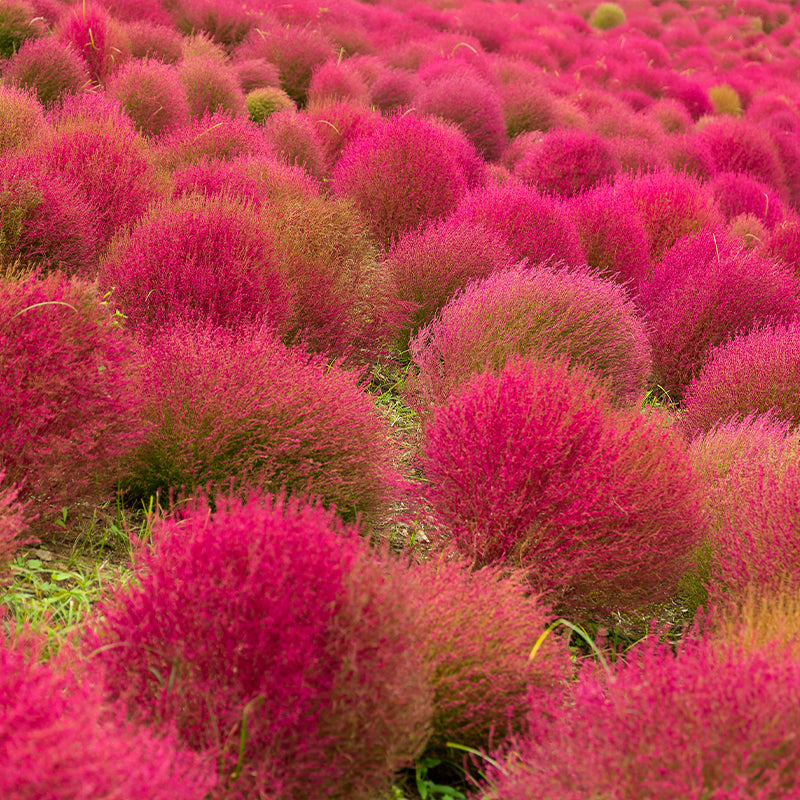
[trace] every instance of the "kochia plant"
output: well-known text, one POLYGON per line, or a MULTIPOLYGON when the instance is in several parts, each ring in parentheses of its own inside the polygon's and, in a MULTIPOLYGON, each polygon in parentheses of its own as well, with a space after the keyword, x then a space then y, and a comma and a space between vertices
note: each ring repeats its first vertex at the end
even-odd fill
POLYGON ((641 287, 640 300, 650 320, 653 355, 654 380, 678 400, 704 363, 713 347, 761 322, 788 320, 800 311, 798 278, 786 266, 763 258, 754 252, 743 249, 719 231, 706 231, 684 239, 668 252, 641 287))
POLYGON ((47 27, 44 21, 37 13, 34 7, 26 0, 8 0, 0 10, 0 58, 6 59, 12 57, 27 41, 47 35, 47 27))
POLYGON ((4 471, 0 470, 0 587, 2 585, 7 567, 16 549, 28 542, 21 537, 27 526, 27 517, 24 505, 17 501, 18 490, 14 487, 6 487, 4 471))
POLYGON ((369 399, 359 389, 353 376, 324 358, 284 346, 269 328, 240 327, 236 332, 183 326, 172 327, 149 345, 146 355, 145 416, 153 430, 129 462, 125 483, 130 499, 146 498, 158 491, 201 489, 209 483, 214 487, 248 484, 262 485, 267 490, 319 496, 326 506, 335 505, 342 517, 373 514, 390 494, 397 480, 392 466, 393 451, 384 422, 369 399))
POLYGON ((176 745, 174 737, 152 733, 127 721, 122 706, 104 701, 102 688, 87 675, 70 671, 64 663, 41 663, 43 643, 33 639, 14 642, 2 637, 0 643, 0 748, 3 766, 0 772, 0 795, 7 800, 74 800, 79 797, 134 798, 141 800, 202 800, 216 783, 212 765, 208 759, 176 745))
POLYGON ((772 188, 744 173, 721 172, 712 179, 710 186, 718 205, 726 220, 730 221, 741 214, 753 214, 770 230, 785 219, 788 210, 772 188))
POLYGON ((26 89, 10 86, 0 85, 0 154, 17 148, 25 143, 35 139, 46 130, 46 125, 42 107, 34 94, 26 89))
POLYGON ((641 608, 667 598, 691 565, 693 549, 702 531, 695 484, 682 442, 635 411, 615 411, 601 383, 580 369, 569 372, 564 363, 518 359, 498 373, 486 372, 476 376, 442 407, 435 410, 426 428, 421 467, 429 485, 420 489, 423 508, 428 507, 437 544, 452 543, 478 566, 500 561, 526 567, 534 588, 562 612, 577 614, 641 608))
POLYGON ((138 415, 139 400, 134 380, 134 348, 90 286, 67 282, 61 275, 40 279, 32 275, 20 281, 3 280, 0 284, 0 466, 6 472, 6 485, 20 484, 20 498, 33 500, 30 511, 39 514, 42 523, 48 523, 52 514, 81 501, 95 501, 110 495, 120 474, 120 462, 141 439, 143 431, 138 415))
POLYGON ((531 356, 535 358, 562 357, 572 365, 581 365, 606 382, 616 402, 622 404, 637 402, 649 376, 650 358, 647 331, 638 312, 622 287, 583 268, 540 265, 536 267, 517 266, 497 272, 482 281, 474 281, 448 302, 430 324, 420 330, 409 346, 416 372, 409 379, 409 395, 421 410, 442 402, 473 375, 487 369, 498 371, 512 356, 531 356))
POLYGON ((629 654, 628 660, 607 677, 600 669, 586 669, 566 699, 543 704, 541 697, 532 707, 530 736, 516 743, 513 756, 488 772, 492 788, 484 797, 508 800, 577 800, 589 797, 612 797, 618 800, 662 800, 706 798, 784 800, 800 793, 800 746, 794 733, 800 723, 800 663, 788 649, 777 647, 751 650, 692 641, 680 646, 677 658, 670 648, 645 642, 629 654))
POLYGON ((114 697, 122 698, 137 720, 176 727, 182 741, 198 751, 211 753, 219 765, 221 786, 214 798, 266 797, 370 800, 389 788, 393 771, 420 753, 429 732, 431 711, 430 672, 413 638, 415 603, 408 600, 402 572, 390 570, 371 556, 356 527, 348 527, 317 505, 253 494, 244 503, 219 497, 215 514, 202 502, 193 503, 183 518, 159 522, 154 529, 154 551, 141 553, 137 583, 122 588, 102 606, 84 642, 93 664, 102 668, 114 697))
POLYGON ((193 117, 198 118, 219 112, 223 112, 237 118, 247 116, 246 100, 234 71, 211 55, 187 57, 177 69, 184 88, 190 113, 193 117))

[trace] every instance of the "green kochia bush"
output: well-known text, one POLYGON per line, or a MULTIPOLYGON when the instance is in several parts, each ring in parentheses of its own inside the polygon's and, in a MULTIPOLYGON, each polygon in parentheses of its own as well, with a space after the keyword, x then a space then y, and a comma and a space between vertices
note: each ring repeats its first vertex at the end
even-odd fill
POLYGON ((409 348, 416 371, 409 378, 409 398, 420 410, 442 401, 473 375, 486 369, 499 370, 514 355, 541 357, 562 356, 572 364, 585 367, 607 382, 618 404, 637 402, 644 389, 650 370, 650 355, 646 329, 640 315, 620 284, 603 279, 583 268, 541 265, 531 268, 519 265, 496 273, 482 281, 474 281, 447 303, 429 325, 421 329, 411 342, 409 348))
POLYGON ((392 452, 385 423, 348 373, 318 356, 284 346, 268 327, 243 327, 236 334, 227 330, 178 326, 152 342, 147 348, 147 376, 143 386, 146 419, 153 431, 128 463, 124 484, 131 499, 146 498, 157 491, 203 488, 209 481, 214 487, 255 483, 272 492, 283 488, 292 493, 308 493, 319 496, 325 505, 334 505, 343 517, 374 513, 393 485, 392 452))
POLYGON ((113 697, 123 700, 137 721, 177 729, 181 742, 209 755, 219 764, 220 785, 211 798, 228 800, 259 797, 288 800, 373 800, 389 789, 393 772, 418 755, 430 732, 431 707, 430 670, 414 641, 415 603, 408 596, 404 572, 390 569, 372 555, 355 527, 347 527, 320 506, 253 494, 245 503, 218 497, 216 514, 203 503, 194 503, 182 517, 154 525, 154 549, 140 554, 136 581, 118 590, 99 610, 83 643, 92 665, 102 669, 113 697))
POLYGON ((667 598, 691 566, 693 550, 702 531, 695 484, 682 441, 636 411, 614 411, 603 385, 583 370, 568 371, 565 364, 517 359, 498 373, 487 372, 477 375, 435 412, 427 425, 421 467, 429 485, 419 490, 423 510, 427 509, 437 544, 452 544, 479 566, 499 561, 527 567, 534 589, 550 593, 544 597, 568 614, 640 608, 667 598))

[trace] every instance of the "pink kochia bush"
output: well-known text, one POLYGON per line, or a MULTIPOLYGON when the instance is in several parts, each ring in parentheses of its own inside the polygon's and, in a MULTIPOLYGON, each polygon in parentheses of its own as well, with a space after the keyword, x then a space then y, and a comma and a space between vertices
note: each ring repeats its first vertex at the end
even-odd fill
POLYGON ((772 229, 786 218, 786 208, 772 188, 744 173, 722 172, 715 176, 710 185, 718 205, 726 220, 729 221, 742 214, 750 214, 757 217, 767 229, 772 229))
POLYGON ((146 354, 146 376, 142 390, 145 398, 144 416, 153 430, 130 461, 124 484, 131 499, 146 498, 159 490, 200 489, 210 482, 214 487, 255 483, 270 491, 314 494, 347 517, 374 513, 393 488, 397 478, 391 467, 393 454, 386 426, 367 396, 360 391, 353 376, 320 356, 284 346, 268 327, 239 328, 238 332, 177 326, 150 344, 146 354))
POLYGON ((719 421, 735 416, 742 418, 752 413, 765 413, 771 411, 779 418, 789 420, 793 426, 800 425, 800 322, 795 320, 786 325, 758 327, 711 350, 706 363, 686 390, 684 422, 689 429, 707 431, 719 421))
POLYGON ((39 279, 35 274, 17 282, 9 279, 0 281, 0 469, 4 470, 6 485, 20 484, 20 499, 31 500, 31 512, 40 515, 42 523, 61 508, 82 501, 98 501, 112 493, 120 473, 120 462, 139 442, 142 435, 134 366, 136 359, 133 343, 115 324, 107 306, 102 305, 92 286, 69 282, 59 275, 39 279))
POLYGON ((619 165, 612 150, 598 134, 590 132, 575 130, 550 131, 522 157, 515 167, 515 175, 545 193, 551 193, 563 197, 569 197, 611 180, 618 170, 619 165))
POLYGON ((495 746, 512 734, 523 732, 527 728, 528 690, 555 691, 572 670, 567 646, 549 636, 532 659, 528 657, 551 616, 550 610, 531 591, 521 572, 511 573, 495 565, 472 571, 468 562, 433 557, 424 563, 410 566, 407 577, 413 593, 421 598, 424 623, 417 645, 433 669, 434 705, 433 732, 426 749, 427 754, 445 755, 448 741, 475 748, 495 746))
POLYGON ((421 467, 430 486, 419 490, 438 544, 451 543, 477 566, 498 562, 526 567, 533 587, 562 613, 590 613, 642 608, 667 598, 690 567, 694 547, 702 531, 694 480, 682 442, 635 410, 615 411, 608 393, 594 377, 581 370, 568 371, 564 363, 519 359, 508 364, 500 373, 481 372, 433 413, 426 427, 421 467))
POLYGON ((540 194, 535 190, 516 182, 509 182, 503 185, 492 185, 467 195, 453 213, 453 218, 467 224, 479 224, 503 237, 517 259, 527 258, 532 263, 542 262, 548 259, 562 260, 573 266, 586 262, 576 229, 565 207, 554 198, 540 194))
POLYGON ((493 789, 482 797, 509 800, 581 800, 590 797, 612 797, 618 800, 661 800, 718 798, 728 800, 784 800, 800 795, 800 746, 796 734, 800 719, 800 662, 786 648, 762 648, 748 652, 731 647, 690 641, 679 646, 677 658, 668 647, 647 643, 637 646, 609 677, 600 670, 586 668, 566 699, 536 699, 531 708, 531 733, 514 745, 514 756, 488 772, 493 789))
POLYGON ((102 688, 89 681, 89 676, 71 672, 65 664, 41 664, 43 645, 37 641, 12 642, 4 637, 0 639, 0 793, 4 800, 75 800, 79 798, 93 798, 153 800, 203 800, 216 782, 212 764, 206 759, 175 744, 174 737, 155 734, 126 720, 121 705, 104 702, 102 688))
POLYGON ((153 206, 140 223, 116 238, 101 262, 99 277, 103 287, 114 289, 114 297, 133 328, 155 331, 181 319, 200 319, 215 325, 232 326, 258 318, 266 318, 277 330, 284 331, 291 315, 290 296, 274 242, 254 211, 240 201, 228 196, 206 197, 188 195, 180 200, 172 200, 153 206))
POLYGON ((25 512, 25 506, 17 501, 18 490, 14 487, 6 488, 4 481, 4 472, 0 469, 0 586, 2 586, 7 567, 16 549, 26 543, 22 536, 27 524, 27 516, 25 512))
POLYGON ((520 265, 495 273, 482 281, 474 281, 448 302, 430 324, 420 330, 409 346, 415 369, 408 381, 410 399, 422 409, 442 402, 473 375, 488 369, 498 371, 512 356, 563 357, 572 365, 581 365, 606 382, 616 402, 621 404, 636 403, 643 392, 650 371, 650 358, 647 331, 638 312, 620 285, 600 278, 584 268, 538 266, 530 268, 520 265))
POLYGON ((471 164, 462 164, 452 146, 451 136, 432 122, 408 115, 391 120, 372 134, 358 139, 345 149, 332 175, 332 188, 337 195, 350 197, 361 212, 377 237, 387 247, 403 233, 448 214, 468 190, 468 168, 475 169, 479 161, 477 154, 472 151, 471 164))
POLYGON ((766 259, 751 251, 745 251, 721 231, 706 231, 682 240, 670 250, 641 287, 640 300, 650 321, 654 381, 679 400, 687 386, 703 365, 713 347, 761 322, 787 320, 800 312, 800 285, 797 278, 785 265, 766 259))
POLYGON ((389 788, 393 772, 418 754, 429 735, 431 712, 430 672, 414 639, 415 603, 407 594, 402 572, 390 569, 370 554, 356 527, 347 527, 319 506, 254 494, 245 502, 219 497, 215 514, 202 501, 193 504, 183 518, 159 522, 154 529, 154 550, 140 554, 136 583, 122 589, 103 605, 83 643, 93 665, 104 672, 113 697, 124 700, 137 721, 176 727, 182 742, 213 757, 220 767, 220 786, 212 798, 348 798, 370 800, 389 788))

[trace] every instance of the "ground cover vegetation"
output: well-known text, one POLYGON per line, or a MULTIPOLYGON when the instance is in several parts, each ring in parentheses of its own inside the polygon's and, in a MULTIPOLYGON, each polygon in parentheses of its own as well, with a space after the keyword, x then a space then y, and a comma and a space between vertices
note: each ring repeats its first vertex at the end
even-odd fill
POLYGON ((543 800, 800 800, 800 105, 800 4, 794 0, 563 0, 325 0, 4 0, 0 6, 0 796, 5 800, 543 800))

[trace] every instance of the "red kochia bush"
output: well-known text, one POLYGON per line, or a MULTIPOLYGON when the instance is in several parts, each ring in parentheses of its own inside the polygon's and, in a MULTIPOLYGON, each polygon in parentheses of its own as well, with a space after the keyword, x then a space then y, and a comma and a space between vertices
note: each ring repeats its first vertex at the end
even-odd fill
POLYGON ((357 513, 372 514, 392 492, 397 478, 391 467, 393 453, 386 425, 367 396, 360 391, 353 376, 321 356, 284 346, 269 328, 241 328, 236 332, 175 326, 149 345, 146 354, 145 417, 153 430, 131 460, 124 483, 131 499, 147 498, 159 490, 200 489, 210 482, 214 487, 246 483, 258 484, 269 490, 318 495, 325 505, 335 505, 342 516, 355 517, 357 513))
POLYGON ((682 240, 667 253, 641 288, 640 300, 650 320, 654 380, 678 399, 706 359, 711 348, 762 321, 789 319, 800 311, 800 285, 796 276, 784 265, 763 258, 754 252, 744 250, 722 232, 705 231, 682 240))
POLYGON ((694 481, 682 443, 636 411, 614 411, 607 392, 595 378, 579 369, 569 373, 565 364, 516 359, 498 373, 486 372, 476 376, 442 407, 435 410, 427 427, 421 465, 429 486, 419 491, 433 519, 432 530, 440 544, 449 540, 478 566, 500 561, 526 566, 534 588, 564 613, 637 609, 667 598, 691 565, 691 555, 703 527, 697 509, 694 481))
POLYGON ((796 274, 800 277, 800 217, 791 216, 781 224, 771 230, 763 245, 763 253, 769 257, 777 257, 786 263, 796 274))
POLYGON ((115 240, 102 260, 99 275, 102 286, 115 289, 114 297, 135 330, 155 331, 178 320, 199 319, 214 325, 231 326, 264 317, 278 330, 284 330, 292 315, 291 300, 279 252, 255 211, 234 198, 189 195, 180 200, 170 200, 153 207, 141 221, 115 240))
POLYGON ((371 555, 355 527, 347 527, 319 506, 252 494, 245 503, 221 497, 213 515, 204 503, 194 503, 183 519, 163 521, 154 526, 154 551, 141 554, 137 580, 104 604, 84 642, 94 665, 102 666, 113 696, 122 698, 138 720, 175 726, 183 742, 200 751, 209 751, 219 764, 222 787, 213 797, 349 798, 365 800, 380 796, 390 785, 393 772, 418 754, 429 732, 431 709, 428 669, 413 637, 414 600, 408 597, 399 572, 388 569, 371 555))
POLYGON ((332 175, 332 187, 336 194, 350 197, 362 213, 375 234, 387 246, 402 233, 419 227, 450 212, 468 189, 467 171, 454 152, 451 141, 453 134, 442 130, 433 123, 409 115, 391 120, 372 134, 355 141, 345 149, 332 175))
POLYGON ((35 93, 40 103, 46 106, 58 100, 64 95, 81 91, 89 85, 90 77, 85 63, 77 51, 70 45, 64 43, 51 36, 27 41, 3 68, 3 83, 20 86, 35 93))
POLYGON ((140 133, 146 136, 156 136, 185 124, 189 121, 189 109, 183 84, 177 69, 154 59, 135 59, 130 61, 113 75, 106 87, 109 95, 119 100, 128 116, 132 119, 140 133))
POLYGON ((543 192, 555 194, 562 197, 570 197, 611 179, 620 167, 612 150, 600 136, 592 132, 576 130, 560 130, 550 132, 542 137, 520 160, 515 167, 515 175, 543 192))
POLYGON ((233 70, 212 55, 197 55, 185 59, 177 69, 183 84, 190 112, 193 117, 198 118, 220 112, 224 112, 236 118, 243 118, 247 116, 245 95, 233 70))
POLYGON ((581 800, 588 797, 612 797, 616 800, 660 800, 716 798, 728 800, 784 800, 800 795, 800 746, 796 734, 800 719, 800 662, 786 649, 756 649, 751 652, 702 642, 682 644, 676 658, 669 647, 645 644, 636 647, 608 678, 598 669, 586 669, 566 700, 538 698, 532 706, 530 735, 515 744, 513 758, 488 771, 493 790, 484 796, 506 800, 581 800))
POLYGON ((794 321, 787 325, 757 328, 711 350, 706 363, 687 389, 685 398, 686 410, 684 422, 691 429, 709 430, 714 424, 731 416, 745 417, 752 413, 765 413, 772 410, 777 417, 788 420, 795 426, 800 425, 800 322, 794 321))
POLYGON ((420 90, 415 99, 415 106, 423 113, 439 116, 457 125, 484 158, 490 161, 497 161, 506 145, 507 139, 502 104, 496 91, 490 84, 465 72, 454 72, 435 80, 420 90))
POLYGON ((480 224, 502 236, 517 259, 528 258, 532 264, 550 259, 566 261, 570 265, 583 264, 585 259, 575 227, 565 207, 557 201, 517 182, 509 182, 502 185, 492 185, 466 196, 453 213, 453 218, 467 224, 480 224))
POLYGON ((521 573, 510 574, 500 567, 487 567, 473 572, 465 561, 449 561, 434 557, 422 564, 411 565, 407 574, 412 594, 420 596, 423 625, 417 645, 433 669, 434 705, 433 733, 425 752, 432 755, 447 755, 447 741, 476 748, 495 746, 512 734, 525 731, 528 707, 527 690, 554 691, 571 673, 570 653, 564 643, 548 636, 532 660, 528 657, 552 613, 531 591, 521 573))
POLYGON ((96 500, 111 492, 119 475, 120 461, 139 441, 143 430, 138 418, 139 399, 133 380, 134 351, 129 339, 113 323, 109 310, 102 305, 91 287, 70 283, 58 275, 40 280, 34 275, 20 281, 0 281, 0 469, 5 469, 7 484, 21 483, 21 498, 35 500, 30 510, 46 520, 51 513, 82 500, 96 500))
POLYGON ((710 186, 718 205, 726 220, 730 221, 741 214, 755 215, 768 229, 772 229, 786 217, 786 208, 775 192, 767 185, 743 173, 721 172, 712 179, 710 186))
POLYGON ((440 403, 473 375, 486 369, 499 370, 512 356, 563 357, 571 364, 585 367, 607 383, 616 401, 623 404, 639 401, 649 373, 650 361, 647 331, 638 312, 622 287, 582 268, 516 266, 496 273, 481 281, 475 281, 448 302, 430 324, 419 331, 409 347, 417 372, 409 376, 408 387, 411 401, 423 410, 430 405, 440 403))
POLYGON ((208 760, 177 746, 172 736, 164 737, 137 727, 125 719, 124 708, 104 701, 101 689, 82 676, 67 671, 64 666, 39 663, 42 648, 39 642, 13 643, 2 637, 0 643, 0 793, 4 800, 75 800, 79 798, 136 798, 140 800, 202 800, 216 783, 212 765, 208 760))
POLYGON ((65 273, 77 273, 90 274, 94 267, 97 218, 82 192, 73 182, 43 170, 37 159, 25 154, 13 156, 0 156, 0 230, 0 264, 12 268, 29 269, 37 267, 45 271, 58 269, 65 273))
POLYGON ((0 152, 12 150, 36 138, 46 131, 46 124, 42 107, 34 94, 25 89, 0 84, 0 152))
POLYGON ((4 481, 5 473, 0 469, 0 587, 2 585, 7 567, 16 549, 27 542, 21 536, 27 525, 27 516, 25 512, 25 506, 17 501, 18 490, 14 487, 6 488, 4 481))

